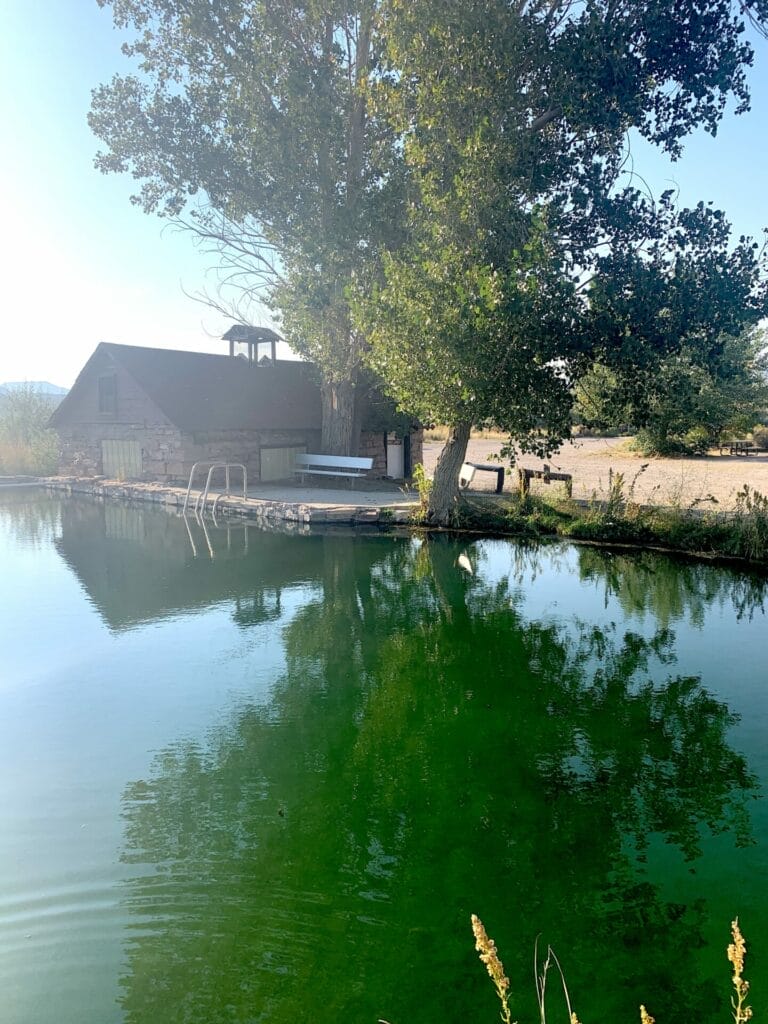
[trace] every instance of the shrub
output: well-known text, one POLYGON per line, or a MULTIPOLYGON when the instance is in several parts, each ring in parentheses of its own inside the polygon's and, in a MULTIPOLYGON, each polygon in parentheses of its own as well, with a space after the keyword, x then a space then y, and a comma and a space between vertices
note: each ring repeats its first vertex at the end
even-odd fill
POLYGON ((54 475, 57 469, 58 451, 58 443, 56 435, 51 431, 46 431, 28 444, 14 443, 0 439, 0 475, 54 475))
POLYGON ((683 438, 683 443, 691 454, 701 455, 705 454, 713 444, 713 437, 711 431, 707 428, 703 426, 696 426, 686 432, 683 438))
POLYGON ((31 385, 26 385, 3 395, 0 399, 0 474, 25 474, 46 475, 56 472, 58 445, 56 434, 45 427, 58 400, 40 392, 31 385))

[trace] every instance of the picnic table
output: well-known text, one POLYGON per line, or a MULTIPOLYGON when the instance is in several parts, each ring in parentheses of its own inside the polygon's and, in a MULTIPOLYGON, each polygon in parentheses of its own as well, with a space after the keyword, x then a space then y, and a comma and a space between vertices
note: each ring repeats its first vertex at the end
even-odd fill
POLYGON ((745 440, 737 439, 724 442, 720 447, 721 455, 724 448, 727 448, 730 455, 737 456, 748 456, 752 454, 758 455, 762 450, 752 442, 745 440))

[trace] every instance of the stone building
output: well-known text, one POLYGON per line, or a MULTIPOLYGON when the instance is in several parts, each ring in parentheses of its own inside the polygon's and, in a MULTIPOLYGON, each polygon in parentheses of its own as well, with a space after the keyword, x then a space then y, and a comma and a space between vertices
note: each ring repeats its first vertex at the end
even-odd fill
MULTIPOLYGON (((179 483, 186 483, 193 464, 201 459, 245 463, 250 481, 268 481, 291 478, 296 453, 320 451, 321 405, 317 372, 311 364, 288 360, 240 358, 230 343, 231 356, 101 343, 88 360, 69 393, 49 420, 60 439, 59 473, 179 483)), ((371 392, 361 403, 360 454, 374 458, 371 477, 406 477, 421 456, 421 431, 396 413, 392 404, 371 392)))

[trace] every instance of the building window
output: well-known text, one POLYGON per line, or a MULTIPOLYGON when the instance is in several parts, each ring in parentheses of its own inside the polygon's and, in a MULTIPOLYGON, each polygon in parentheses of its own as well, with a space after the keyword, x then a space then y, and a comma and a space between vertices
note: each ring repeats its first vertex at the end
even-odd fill
POLYGON ((98 377, 98 409, 100 414, 115 416, 117 413, 117 399, 116 374, 109 374, 98 377))

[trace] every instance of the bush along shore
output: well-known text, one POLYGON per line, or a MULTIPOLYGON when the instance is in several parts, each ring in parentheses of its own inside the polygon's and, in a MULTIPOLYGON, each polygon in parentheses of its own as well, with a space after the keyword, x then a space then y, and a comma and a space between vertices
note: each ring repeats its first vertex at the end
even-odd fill
MULTIPOLYGON (((542 539, 555 537, 604 545, 651 548, 715 559, 745 562, 768 567, 768 497, 746 485, 737 494, 735 508, 729 511, 718 511, 696 504, 686 507, 660 507, 637 504, 627 495, 621 475, 617 473, 607 499, 578 502, 569 498, 543 498, 529 493, 523 497, 474 494, 462 497, 456 507, 454 525, 456 529, 488 534, 542 539)), ((423 509, 413 517, 413 523, 427 525, 423 509)))

